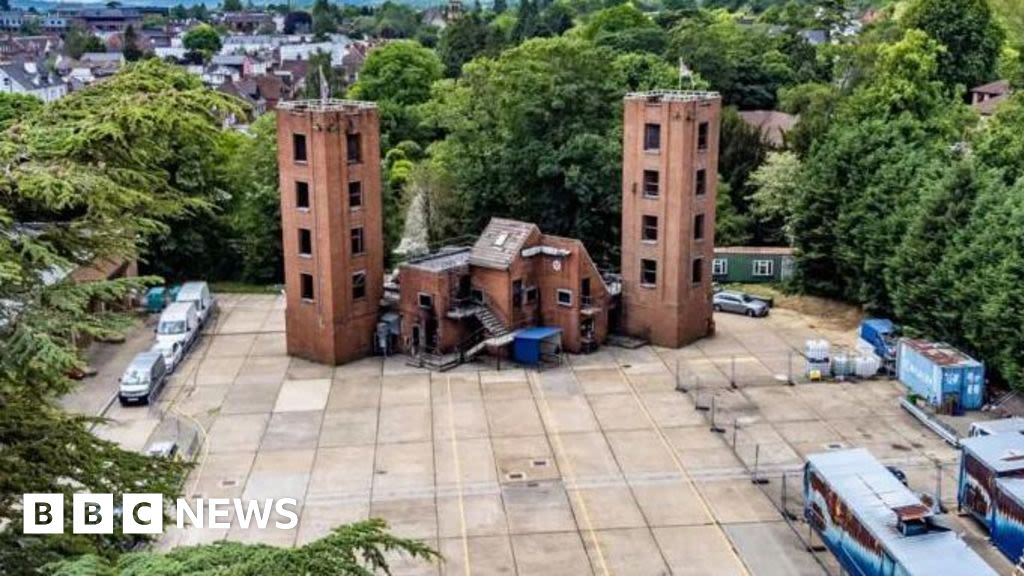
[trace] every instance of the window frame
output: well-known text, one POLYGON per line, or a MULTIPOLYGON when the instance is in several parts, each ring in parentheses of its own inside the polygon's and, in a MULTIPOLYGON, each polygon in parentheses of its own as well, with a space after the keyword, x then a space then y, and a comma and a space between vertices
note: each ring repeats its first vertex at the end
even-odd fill
POLYGON ((646 288, 654 288, 657 286, 658 274, 658 261, 653 259, 648 259, 642 258, 640 261, 640 286, 646 288), (649 273, 653 274, 653 281, 647 281, 646 277, 649 273), (653 268, 648 271, 648 265, 649 265, 653 268))
POLYGON ((365 232, 363 226, 355 226, 350 229, 350 247, 351 255, 354 256, 364 255, 366 253, 365 232), (358 252, 357 249, 357 241, 358 243, 358 252))
POLYGON ((315 302, 315 296, 314 279, 312 274, 300 273, 300 284, 299 289, 300 295, 300 299, 305 302, 315 302))
POLYGON ((366 298, 368 293, 367 286, 367 274, 365 270, 360 270, 353 273, 351 277, 351 292, 352 300, 355 301, 361 300, 366 298))
POLYGON ((434 298, 433 294, 424 292, 417 292, 417 305, 419 309, 433 310, 434 306, 434 298))
POLYGON ((295 208, 302 211, 309 211, 311 208, 311 200, 310 187, 308 182, 300 180, 296 180, 294 189, 295 191, 295 208))
POLYGON ((697 150, 702 152, 707 150, 709 145, 709 135, 710 131, 709 122, 705 121, 698 123, 697 142, 697 150))
POLYGON ((348 164, 362 164, 362 140, 361 133, 357 132, 351 133, 346 132, 346 159, 348 164), (354 139, 355 146, 352 145, 354 139))
POLYGON ((537 286, 529 286, 524 289, 524 296, 523 300, 525 305, 531 305, 535 304, 538 300, 539 291, 537 286))
POLYGON ((703 257, 693 258, 691 262, 691 272, 690 276, 691 284, 696 285, 704 283, 703 266, 703 257))
POLYGON ((660 170, 654 170, 644 169, 642 175, 642 180, 641 185, 643 196, 646 198, 660 198, 660 170), (653 178, 653 192, 650 192, 648 188, 651 182, 649 182, 651 175, 653 178))
POLYGON ((556 303, 561 306, 565 306, 570 307, 573 305, 573 293, 571 289, 563 288, 557 288, 556 291, 556 303), (563 296, 567 296, 568 300, 563 300, 563 296))
POLYGON ((728 265, 729 263, 727 258, 713 258, 712 265, 712 276, 728 276, 728 265))
POLYGON ((645 121, 643 136, 643 148, 645 152, 654 153, 660 153, 661 147, 661 129, 662 127, 660 123, 646 123, 645 121), (657 141, 653 147, 649 144, 651 144, 650 140, 652 135, 656 135, 657 141))
POLYGON ((310 229, 300 227, 297 229, 298 235, 297 241, 298 245, 297 249, 299 257, 307 258, 311 258, 313 254, 313 243, 312 232, 310 229), (308 251, 304 251, 304 247, 308 247, 308 251), (308 246, 303 246, 308 242, 308 246))
POLYGON ((297 164, 304 164, 308 163, 308 139, 305 133, 296 132, 292 134, 292 152, 293 162, 297 164), (301 159, 299 153, 301 149, 301 159), (298 145, 301 141, 301 146, 298 145))
POLYGON ((693 239, 696 241, 703 241, 705 237, 705 226, 706 218, 703 213, 694 214, 693 229, 693 239))
POLYGON ((770 259, 756 259, 752 261, 752 276, 761 278, 774 276, 774 261, 770 259), (765 265, 767 272, 760 271, 760 266, 765 265))
POLYGON ((348 187, 347 191, 348 197, 348 206, 350 210, 358 209, 363 206, 363 197, 362 182, 358 180, 348 181, 348 187), (353 203, 353 195, 359 200, 357 202, 353 203), (355 188, 355 193, 354 195, 353 188, 355 188))
POLYGON ((694 180, 695 178, 694 187, 694 196, 704 196, 707 192, 707 171, 703 168, 695 170, 694 180))
POLYGON ((659 225, 658 216, 645 214, 641 216, 641 241, 647 243, 655 243, 658 241, 659 229, 659 225), (653 235, 648 234, 653 230, 653 235), (653 225, 651 222, 653 219, 653 225))

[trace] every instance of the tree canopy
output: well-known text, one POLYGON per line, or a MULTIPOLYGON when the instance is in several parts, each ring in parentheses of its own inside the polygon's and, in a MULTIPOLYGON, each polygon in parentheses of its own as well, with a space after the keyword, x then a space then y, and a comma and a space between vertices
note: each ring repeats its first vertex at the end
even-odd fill
POLYGON ((903 24, 908 28, 923 30, 946 49, 938 58, 939 77, 949 87, 960 86, 967 89, 995 79, 996 67, 1003 46, 1004 32, 996 20, 987 0, 913 0, 903 15, 903 24))

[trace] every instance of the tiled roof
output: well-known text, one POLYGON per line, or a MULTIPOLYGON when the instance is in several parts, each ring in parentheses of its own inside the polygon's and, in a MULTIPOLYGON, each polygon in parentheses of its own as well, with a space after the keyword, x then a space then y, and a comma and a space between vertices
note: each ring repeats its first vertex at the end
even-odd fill
POLYGON ((970 92, 975 93, 980 93, 994 95, 1000 95, 1010 93, 1010 85, 1008 80, 997 80, 971 89, 970 92))
POLYGON ((740 116, 747 125, 757 128, 761 133, 763 139, 774 146, 778 147, 784 144, 783 136, 793 128, 799 121, 799 116, 772 110, 739 111, 740 116))
POLYGON ((540 231, 535 224, 501 218, 492 218, 489 223, 472 248, 470 259, 470 265, 496 269, 508 269, 531 234, 540 231))

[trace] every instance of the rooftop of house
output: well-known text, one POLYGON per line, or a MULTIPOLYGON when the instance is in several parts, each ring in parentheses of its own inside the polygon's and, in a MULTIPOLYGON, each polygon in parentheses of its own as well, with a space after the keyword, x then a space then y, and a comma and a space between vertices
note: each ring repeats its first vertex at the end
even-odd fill
POLYGON ((501 218, 492 218, 472 248, 470 259, 471 265, 503 270, 509 268, 532 233, 540 231, 535 224, 501 218))
POLYGON ((51 74, 45 63, 39 63, 30 61, 16 62, 0 63, 0 69, 14 82, 27 90, 36 90, 60 85, 63 81, 55 74, 51 74))
POLYGON ((113 62, 120 63, 124 62, 124 57, 122 52, 86 52, 78 59, 84 63, 109 63, 113 62))
POLYGON ((998 80, 983 85, 972 88, 969 92, 991 95, 1001 95, 1008 94, 1011 90, 1010 84, 1008 80, 998 80))
POLYGON ((794 255, 794 249, 790 247, 762 246, 715 246, 714 251, 715 255, 767 255, 790 256, 794 255))
POLYGON ((740 117, 747 125, 758 129, 761 133, 763 140, 776 147, 781 147, 784 143, 784 135, 790 131, 799 121, 799 116, 773 110, 753 110, 739 112, 740 117))
POLYGON ((1010 99, 1010 93, 1003 93, 1005 94, 991 95, 977 103, 972 104, 972 106, 981 116, 990 116, 996 113, 998 109, 1002 104, 1010 99))
POLYGON ((414 258, 404 263, 404 266, 432 272, 441 272, 463 267, 468 265, 470 257, 471 249, 467 247, 459 247, 457 248, 445 248, 433 253, 414 258))

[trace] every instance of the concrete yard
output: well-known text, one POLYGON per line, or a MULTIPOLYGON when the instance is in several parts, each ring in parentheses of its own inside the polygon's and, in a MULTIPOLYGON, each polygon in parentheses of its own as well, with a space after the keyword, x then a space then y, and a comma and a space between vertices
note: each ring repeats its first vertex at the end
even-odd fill
MULTIPOLYGON (((285 355, 283 300, 269 295, 220 296, 218 318, 152 409, 111 407, 102 434, 136 450, 173 431, 161 419, 196 428, 204 440, 186 490, 191 497, 296 498, 303 508, 297 530, 169 530, 159 544, 164 547, 228 539, 284 545, 302 544, 327 534, 334 525, 372 517, 386 518, 396 534, 425 540, 444 555, 442 565, 394 559, 395 574, 645 575, 728 574, 789 575, 839 573, 828 552, 808 552, 806 527, 797 519, 794 531, 780 510, 800 515, 800 465, 807 454, 841 446, 865 446, 884 462, 904 468, 916 490, 933 493, 939 475, 944 504, 955 508, 956 452, 899 409, 900 386, 894 382, 785 384, 803 368, 797 361, 805 339, 823 335, 806 317, 778 308, 767 320, 717 314, 718 335, 680 350, 606 348, 586 356, 569 356, 564 366, 540 372, 473 364, 439 375, 405 365, 405 357, 367 359, 332 369, 285 355), (767 485, 750 482, 755 462, 767 485), (722 433, 710 431, 711 405, 722 433)), ((977 533, 970 540, 981 549, 988 546, 977 533)), ((830 331, 833 341, 853 336, 830 331)))

